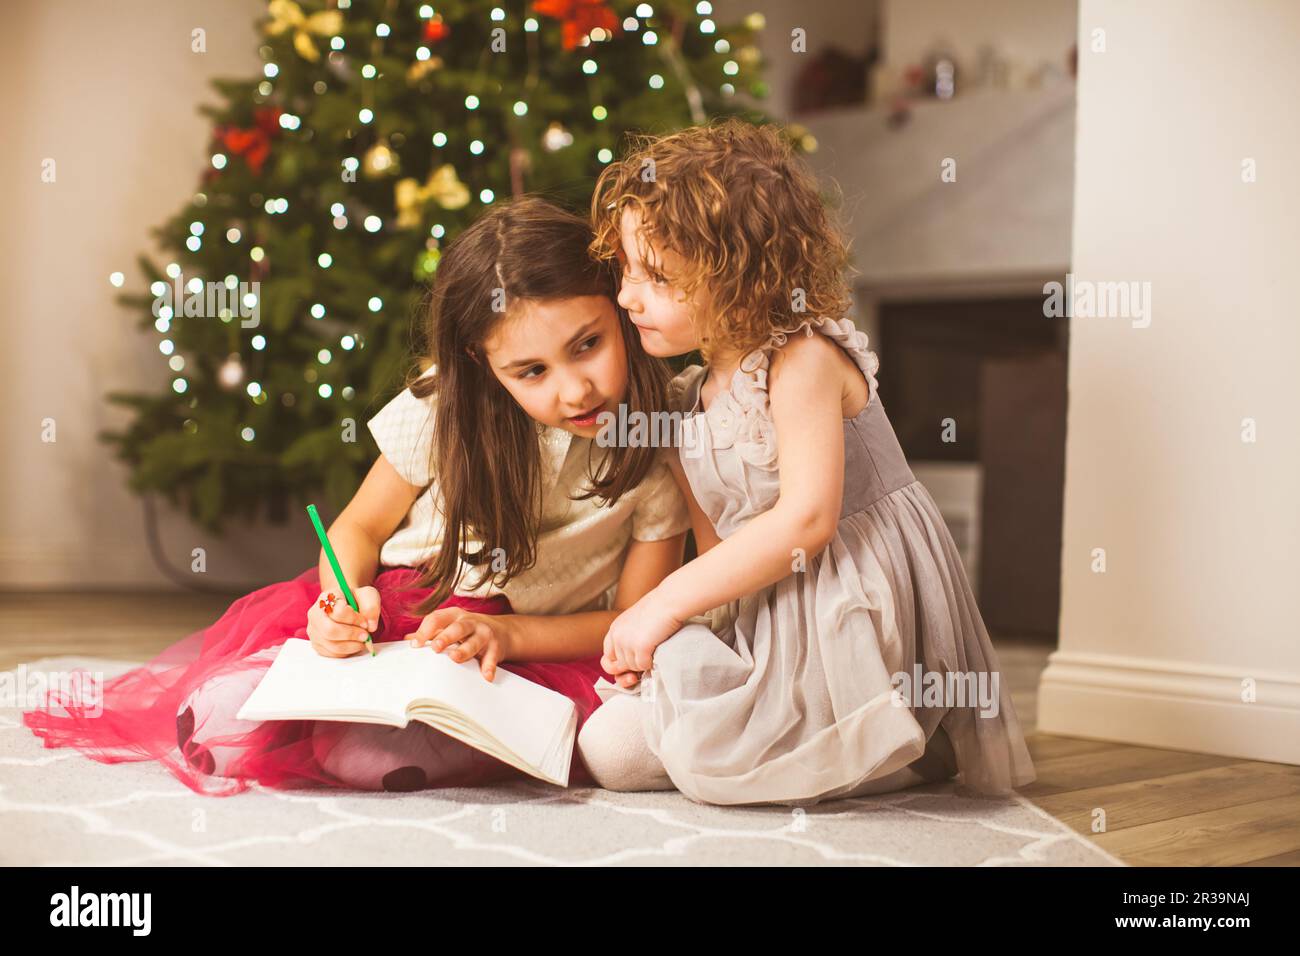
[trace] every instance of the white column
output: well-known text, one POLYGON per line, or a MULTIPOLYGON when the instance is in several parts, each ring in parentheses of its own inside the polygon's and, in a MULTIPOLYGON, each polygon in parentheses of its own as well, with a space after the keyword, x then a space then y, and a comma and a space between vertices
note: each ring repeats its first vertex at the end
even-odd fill
POLYGON ((1050 732, 1290 763, 1300 763, 1300 392, 1296 277, 1300 274, 1300 120, 1294 65, 1300 60, 1300 5, 1282 0, 1223 3, 1212 0, 1082 0, 1080 6, 1077 153, 1073 255, 1077 299, 1081 283, 1134 283, 1150 292, 1147 315, 1073 317, 1071 329, 1060 646, 1041 679, 1038 728, 1050 732))

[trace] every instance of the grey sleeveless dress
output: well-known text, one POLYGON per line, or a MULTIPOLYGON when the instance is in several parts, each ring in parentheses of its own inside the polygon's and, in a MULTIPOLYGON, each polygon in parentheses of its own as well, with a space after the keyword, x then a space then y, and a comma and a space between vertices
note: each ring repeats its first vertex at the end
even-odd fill
POLYGON ((848 320, 811 320, 773 335, 771 345, 746 356, 727 391, 700 410, 699 395, 706 369, 693 365, 673 380, 674 409, 683 412, 681 460, 695 498, 723 540, 775 503, 779 494, 776 437, 765 390, 771 348, 779 348, 793 332, 826 334, 852 357, 870 384, 870 402, 845 427, 843 503, 836 532, 828 547, 776 584, 695 619, 656 649, 651 672, 639 689, 645 739, 678 790, 698 801, 721 804, 768 803, 799 805, 848 794, 858 786, 898 770, 921 756, 929 738, 942 724, 958 761, 957 791, 969 795, 1004 795, 1036 778, 1017 717, 954 542, 930 494, 912 474, 876 392, 877 355, 867 349, 867 337, 848 320))

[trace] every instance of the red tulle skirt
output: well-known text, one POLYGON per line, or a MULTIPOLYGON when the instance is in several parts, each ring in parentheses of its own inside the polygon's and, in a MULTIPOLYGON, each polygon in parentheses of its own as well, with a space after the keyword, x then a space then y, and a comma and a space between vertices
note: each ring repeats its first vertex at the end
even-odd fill
MULTIPOLYGON (((445 759, 449 772, 408 775, 402 787, 359 784, 365 789, 421 789, 425 786, 465 786, 528 778, 526 774, 416 721, 402 729, 335 721, 230 721, 240 729, 207 737, 202 748, 194 744, 202 735, 188 704, 202 695, 194 693, 236 679, 237 699, 226 707, 237 709, 275 655, 269 651, 290 638, 306 638, 307 612, 320 595, 319 572, 314 566, 294 579, 269 585, 236 600, 214 624, 175 643, 147 663, 105 682, 97 698, 51 690, 39 708, 23 713, 23 721, 49 748, 73 747, 101 763, 156 760, 195 792, 222 797, 245 791, 254 783, 280 789, 357 787, 356 775, 339 771, 340 761, 373 765, 397 761, 396 752, 417 744, 425 764, 445 759), (218 769, 211 754, 220 755, 218 769)), ((565 695, 576 704, 579 728, 600 703, 593 684, 603 675, 598 655, 569 662, 507 662, 498 666, 565 695)), ((398 640, 417 629, 421 619, 409 612, 431 591, 413 587, 421 572, 412 567, 381 568, 373 584, 381 596, 381 621, 372 639, 378 642, 398 640)), ((453 595, 443 606, 456 605, 480 613, 511 613, 505 596, 482 599, 453 595)), ((594 783, 574 748, 570 785, 590 785, 594 783)))

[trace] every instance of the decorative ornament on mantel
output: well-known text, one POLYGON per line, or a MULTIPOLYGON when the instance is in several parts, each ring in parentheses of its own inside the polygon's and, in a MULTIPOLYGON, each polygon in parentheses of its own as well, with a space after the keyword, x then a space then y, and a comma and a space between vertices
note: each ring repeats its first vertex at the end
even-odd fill
POLYGON ((868 62, 866 56, 856 56, 832 46, 824 48, 802 68, 796 80, 794 91, 794 112, 798 115, 834 108, 858 107, 865 106, 867 99, 867 80, 868 62))
POLYGON ((922 93, 940 100, 951 100, 956 92, 957 70, 955 57, 943 47, 936 47, 927 58, 924 69, 922 93))

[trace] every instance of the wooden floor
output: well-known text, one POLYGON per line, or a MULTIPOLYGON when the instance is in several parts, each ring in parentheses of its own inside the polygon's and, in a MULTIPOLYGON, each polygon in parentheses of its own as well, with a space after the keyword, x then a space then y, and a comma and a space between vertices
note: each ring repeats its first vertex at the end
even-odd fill
MULTIPOLYGON (((1039 778, 1020 793, 1120 859, 1135 866, 1300 865, 1300 767, 1037 733, 1035 729, 1037 682, 1051 648, 1041 643, 999 640, 995 643, 1039 778), (1092 832, 1098 809, 1105 812, 1105 832, 1092 832)), ((214 622, 238 595, 204 596, 165 592, 45 594, 0 593, 0 671, 41 658, 70 654, 142 662, 177 640, 214 622)))

